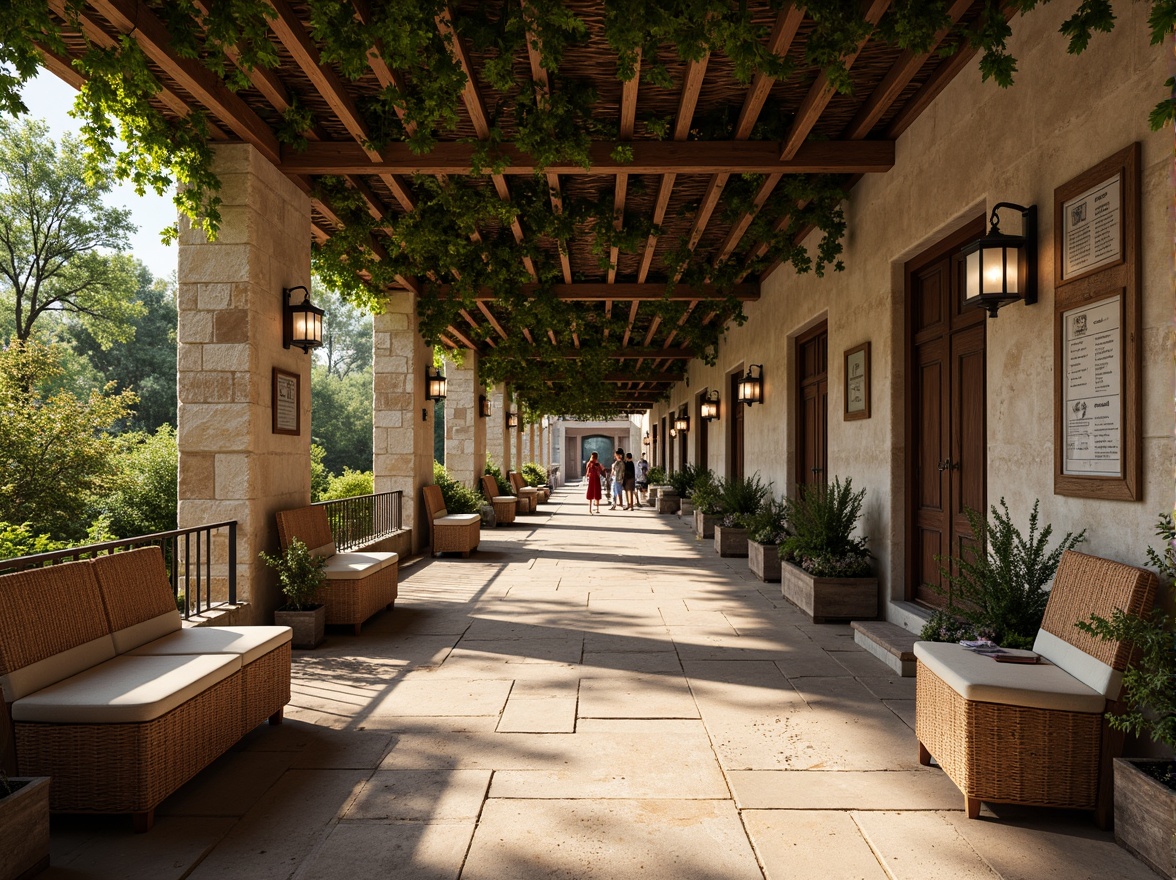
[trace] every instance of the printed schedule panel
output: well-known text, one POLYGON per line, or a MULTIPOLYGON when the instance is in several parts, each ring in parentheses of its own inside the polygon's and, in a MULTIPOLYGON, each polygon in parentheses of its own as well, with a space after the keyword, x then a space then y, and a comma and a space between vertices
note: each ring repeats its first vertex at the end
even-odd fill
POLYGON ((1118 295, 1063 312, 1062 321, 1063 333, 1064 397, 1062 417, 1065 432, 1063 473, 1069 475, 1121 477, 1123 473, 1123 351, 1122 296, 1118 295))

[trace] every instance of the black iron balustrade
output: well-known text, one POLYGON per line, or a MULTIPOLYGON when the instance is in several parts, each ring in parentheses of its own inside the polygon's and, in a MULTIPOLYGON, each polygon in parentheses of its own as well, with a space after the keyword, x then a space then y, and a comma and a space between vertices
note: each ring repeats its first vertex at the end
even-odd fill
POLYGON ((81 560, 147 546, 159 546, 163 553, 177 607, 185 620, 220 606, 235 605, 237 601, 237 521, 215 523, 47 552, 0 561, 0 574, 81 560), (226 533, 225 545, 219 559, 213 560, 213 535, 226 533), (214 571, 224 575, 214 580, 214 571))
POLYGON ((337 552, 346 552, 372 543, 395 533, 401 529, 402 491, 393 491, 329 501, 319 502, 315 505, 325 508, 337 552))

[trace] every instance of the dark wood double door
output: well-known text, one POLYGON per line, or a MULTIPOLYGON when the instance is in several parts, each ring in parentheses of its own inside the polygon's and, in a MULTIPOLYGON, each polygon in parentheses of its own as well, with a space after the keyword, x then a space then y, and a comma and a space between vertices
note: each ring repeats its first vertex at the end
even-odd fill
POLYGON ((933 587, 941 584, 940 568, 948 558, 972 551, 976 545, 965 510, 986 511, 986 313, 962 307, 962 268, 954 256, 964 244, 983 234, 983 221, 978 221, 907 264, 906 274, 908 354, 907 425, 907 597, 922 604, 943 608, 949 599, 933 587))
POLYGON ((827 324, 823 323, 798 338, 796 343, 798 412, 797 427, 797 485, 815 484, 822 485, 827 481, 828 439, 828 337, 827 324))

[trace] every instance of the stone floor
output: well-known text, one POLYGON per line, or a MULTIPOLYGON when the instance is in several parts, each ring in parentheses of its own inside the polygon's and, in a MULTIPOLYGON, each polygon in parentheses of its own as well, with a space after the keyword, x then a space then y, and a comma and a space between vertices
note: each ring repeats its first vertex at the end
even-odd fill
POLYGON ((539 513, 485 534, 473 557, 422 561, 403 569, 397 608, 374 619, 359 638, 338 630, 315 652, 295 652, 293 698, 282 727, 262 727, 162 805, 153 832, 134 836, 123 819, 54 818, 51 878, 164 878, 518 880, 530 878, 660 878, 805 880, 957 878, 1151 880, 1156 876, 1098 831, 1087 814, 1001 809, 967 821, 961 795, 937 768, 919 768, 913 731, 913 679, 902 679, 853 643, 849 626, 811 625, 780 598, 779 586, 756 582, 741 559, 721 559, 680 520, 646 510, 589 516, 575 488, 557 494, 539 513))

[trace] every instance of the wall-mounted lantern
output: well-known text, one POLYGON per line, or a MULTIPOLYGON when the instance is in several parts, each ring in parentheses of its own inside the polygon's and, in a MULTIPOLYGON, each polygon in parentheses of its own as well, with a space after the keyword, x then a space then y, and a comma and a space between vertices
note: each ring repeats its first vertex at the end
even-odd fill
POLYGON ((737 403, 744 403, 750 407, 753 403, 763 403, 763 364, 757 365, 753 364, 749 366, 745 375, 738 383, 737 403))
POLYGON ((517 411, 510 411, 507 415, 507 427, 510 429, 515 429, 519 427, 519 417, 517 411))
POLYGON ((675 427, 671 427, 668 432, 671 439, 677 438, 678 432, 675 427))
POLYGON ((643 435, 642 441, 642 445, 647 447, 651 445, 651 438, 650 434, 647 430, 643 435))
POLYGON ((479 412, 482 418, 489 418, 492 414, 492 401, 485 394, 479 396, 479 412))
POLYGON ((426 399, 436 401, 445 399, 447 391, 447 378, 438 370, 432 373, 427 365, 426 370, 426 389, 425 393, 426 399))
POLYGON ((701 400, 700 407, 700 416, 704 421, 709 422, 719 418, 719 409, 720 401, 719 394, 717 389, 712 389, 706 397, 701 400))
POLYGON ((688 433, 689 429, 689 416, 685 414, 676 415, 674 422, 674 428, 678 434, 688 433))
POLYGON ((283 348, 299 347, 308 354, 311 349, 321 347, 323 343, 323 317, 325 312, 311 303, 308 290, 304 285, 291 288, 283 288, 283 348), (291 305, 291 295, 297 291, 303 291, 303 301, 297 305, 291 305))
POLYGON ((990 218, 990 228, 988 234, 964 247, 958 257, 965 265, 965 305, 985 308, 994 319, 999 309, 1008 303, 1023 299, 1026 305, 1037 303, 1037 206, 1026 207, 1012 203, 1000 202, 993 208, 990 218), (998 213, 1001 208, 1019 211, 1022 217, 1022 235, 1007 235, 1000 232, 998 213))

